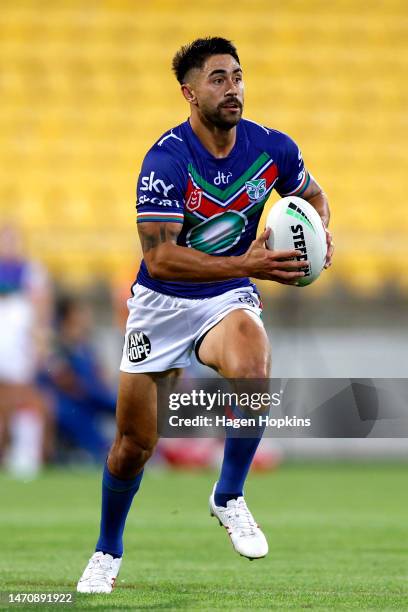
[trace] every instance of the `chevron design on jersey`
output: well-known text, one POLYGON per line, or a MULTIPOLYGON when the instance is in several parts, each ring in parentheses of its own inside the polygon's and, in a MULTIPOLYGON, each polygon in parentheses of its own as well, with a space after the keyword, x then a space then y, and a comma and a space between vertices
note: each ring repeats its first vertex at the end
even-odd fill
POLYGON ((190 163, 189 168, 189 179, 184 201, 189 202, 190 197, 193 192, 201 191, 200 206, 193 210, 184 209, 190 223, 196 224, 228 210, 245 212, 247 217, 253 214, 262 207, 269 196, 278 177, 278 169, 267 153, 262 153, 245 173, 238 178, 233 184, 224 190, 218 188, 210 184, 197 173, 190 163), (245 183, 255 180, 265 180, 265 189, 262 193, 262 197, 257 200, 250 200, 245 183))
POLYGON ((232 196, 245 185, 245 182, 252 178, 255 178, 256 173, 264 166, 272 162, 269 155, 265 152, 257 158, 244 174, 243 174, 229 186, 225 189, 221 189, 213 185, 200 176, 198 172, 191 163, 188 166, 189 174, 197 185, 210 195, 217 201, 226 203, 228 199, 232 196))

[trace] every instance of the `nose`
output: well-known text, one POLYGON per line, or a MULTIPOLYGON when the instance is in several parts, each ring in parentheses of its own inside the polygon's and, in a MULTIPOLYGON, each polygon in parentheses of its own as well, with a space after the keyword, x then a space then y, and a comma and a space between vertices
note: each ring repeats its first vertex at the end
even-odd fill
POLYGON ((228 82, 228 88, 226 92, 225 91, 225 95, 236 96, 237 96, 238 92, 238 84, 231 79, 229 79, 228 82))

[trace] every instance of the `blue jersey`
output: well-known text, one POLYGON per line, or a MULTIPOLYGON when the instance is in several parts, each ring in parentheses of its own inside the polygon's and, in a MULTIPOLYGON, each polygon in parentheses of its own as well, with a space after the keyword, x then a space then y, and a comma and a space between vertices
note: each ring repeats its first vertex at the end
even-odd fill
MULTIPOLYGON (((283 133, 241 118, 237 126, 236 143, 228 156, 220 159, 213 156, 203 145, 193 131, 188 120, 163 135, 148 152, 143 163, 137 186, 137 222, 172 222, 181 224, 181 231, 177 240, 178 245, 199 250, 214 256, 236 256, 245 253, 256 236, 258 224, 265 204, 274 187, 281 196, 299 195, 307 188, 310 178, 304 166, 302 156, 296 142, 283 133)), ((241 278, 212 282, 169 281, 151 278, 143 259, 137 278, 138 283, 158 292, 185 298, 197 299, 215 296, 235 288, 251 285, 249 278, 241 278)))
POLYGON ((26 261, 18 259, 0 259, 0 295, 5 294, 24 292, 27 288, 27 277, 29 265, 26 261))

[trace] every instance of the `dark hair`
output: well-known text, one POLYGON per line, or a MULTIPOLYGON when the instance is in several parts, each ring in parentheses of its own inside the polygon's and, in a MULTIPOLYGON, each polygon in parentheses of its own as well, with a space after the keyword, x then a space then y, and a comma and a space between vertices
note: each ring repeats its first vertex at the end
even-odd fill
POLYGON ((228 54, 232 56, 239 64, 240 62, 236 48, 231 41, 225 39, 220 37, 207 37, 194 40, 192 43, 182 46, 175 55, 172 62, 172 67, 178 81, 182 84, 188 71, 193 68, 201 69, 207 58, 213 55, 228 54))
POLYGON ((55 311, 56 321, 58 325, 60 325, 65 322, 68 317, 75 311, 84 307, 85 303, 84 299, 76 295, 72 295, 62 294, 57 298, 56 302, 55 311))

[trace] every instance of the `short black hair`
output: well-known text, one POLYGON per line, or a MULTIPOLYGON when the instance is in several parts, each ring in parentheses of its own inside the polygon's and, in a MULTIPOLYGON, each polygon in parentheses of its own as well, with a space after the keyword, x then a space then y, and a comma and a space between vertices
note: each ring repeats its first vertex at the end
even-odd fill
POLYGON ((240 62, 236 48, 232 42, 221 37, 207 37, 194 40, 192 43, 182 46, 175 55, 172 62, 172 67, 178 81, 182 85, 188 71, 193 68, 201 69, 207 58, 213 55, 228 54, 232 56, 240 65, 240 62))
POLYGON ((57 325, 62 325, 69 317, 75 311, 84 307, 85 303, 84 299, 77 295, 69 294, 63 294, 58 297, 56 301, 55 312, 57 325))

